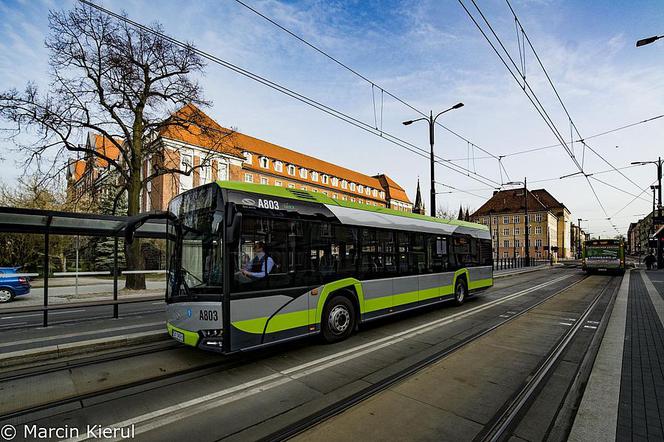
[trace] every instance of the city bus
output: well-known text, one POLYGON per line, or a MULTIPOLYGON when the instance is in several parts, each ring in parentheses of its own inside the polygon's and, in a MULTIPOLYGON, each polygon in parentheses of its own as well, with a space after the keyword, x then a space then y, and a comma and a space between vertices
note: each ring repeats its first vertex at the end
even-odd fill
POLYGON ((469 295, 493 285, 492 248, 488 226, 461 221, 448 220, 334 199, 320 193, 273 186, 225 181, 217 181, 180 194, 169 203, 167 222, 167 253, 168 259, 166 303, 168 333, 179 342, 202 349, 226 353, 253 349, 311 335, 320 335, 325 342, 345 340, 362 323, 420 307, 448 301, 460 305, 469 295))
POLYGON ((625 259, 624 242, 619 239, 598 239, 586 241, 583 249, 582 266, 583 270, 588 273, 603 272, 611 272, 624 273, 625 269, 625 259))

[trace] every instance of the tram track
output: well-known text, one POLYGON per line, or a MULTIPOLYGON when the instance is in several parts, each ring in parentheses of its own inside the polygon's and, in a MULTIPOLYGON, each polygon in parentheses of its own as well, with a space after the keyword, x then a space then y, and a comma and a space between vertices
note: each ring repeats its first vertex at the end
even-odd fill
MULTIPOLYGON (((588 279, 587 276, 560 289, 514 315, 455 344, 425 358, 384 379, 278 430, 263 437, 260 441, 281 441, 291 439, 348 410, 373 396, 410 377, 440 360, 462 349, 472 343, 533 310, 588 279)), ((608 294, 612 296, 617 290, 620 278, 612 278, 593 299, 580 315, 573 325, 559 340, 524 384, 502 408, 484 429, 475 439, 479 441, 493 441, 506 440, 522 415, 547 378, 578 332, 584 325, 585 320, 608 294)), ((610 311, 611 301, 606 309, 610 311)))
MULTIPOLYGON (((40 418, 57 415, 78 408, 84 408, 91 404, 99 404, 116 397, 137 394, 225 371, 283 351, 283 346, 257 352, 241 354, 192 368, 120 385, 45 403, 32 407, 28 407, 0 415, 0 421, 26 422, 31 420, 31 415, 40 418)), ((469 309, 469 312, 463 310, 441 319, 447 321, 456 321, 457 317, 462 318, 478 309, 486 309, 510 299, 536 290, 541 287, 562 281, 571 275, 561 276, 555 278, 547 277, 540 278, 548 281, 535 283, 531 282, 529 287, 469 309)), ((62 370, 69 370, 75 367, 82 367, 117 360, 119 356, 107 355, 103 355, 76 362, 72 365, 46 368, 40 373, 27 374, 23 376, 19 374, 14 379, 28 379, 39 374, 46 374, 62 370)), ((293 379, 317 370, 325 366, 309 366, 305 363, 302 370, 287 374, 293 379)), ((582 281, 581 279, 568 285, 538 303, 542 302, 560 292, 582 281)), ((130 358, 139 355, 140 349, 132 352, 126 352, 123 358, 130 358)), ((417 327, 417 333, 422 333, 429 329, 429 323, 417 327)), ((152 349, 154 353, 177 349, 178 344, 171 348, 152 349)), ((392 342, 385 343, 372 343, 366 351, 372 351, 376 345, 388 345, 392 342)), ((349 351, 338 353, 332 356, 343 356, 346 352, 351 357, 357 357, 349 351)), ((518 284, 516 280, 514 284, 507 284, 500 290, 506 290, 518 284)), ((509 321, 502 321, 490 329, 494 329, 509 321)), ((1 382, 12 378, 4 378, 1 382)))

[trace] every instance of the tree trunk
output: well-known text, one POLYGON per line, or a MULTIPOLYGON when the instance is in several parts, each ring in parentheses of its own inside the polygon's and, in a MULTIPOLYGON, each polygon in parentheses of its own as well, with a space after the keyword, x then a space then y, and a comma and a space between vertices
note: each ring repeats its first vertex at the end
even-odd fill
MULTIPOLYGON (((127 195, 128 205, 127 216, 133 216, 139 214, 140 210, 141 180, 141 153, 142 149, 139 129, 135 123, 134 128, 134 133, 139 132, 138 137, 134 136, 132 143, 132 150, 133 152, 131 164, 132 173, 130 175, 131 179, 127 187, 127 195)), ((131 244, 125 243, 125 256, 128 270, 143 270, 144 265, 141 252, 139 239, 135 239, 131 244)), ((141 290, 146 288, 145 279, 145 274, 130 274, 126 276, 125 288, 133 290, 141 290)))

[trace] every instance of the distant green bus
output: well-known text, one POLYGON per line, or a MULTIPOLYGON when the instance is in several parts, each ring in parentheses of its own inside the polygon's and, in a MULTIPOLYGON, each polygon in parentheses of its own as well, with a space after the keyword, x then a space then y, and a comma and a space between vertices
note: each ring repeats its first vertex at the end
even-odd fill
POLYGON ((583 251, 583 256, 582 267, 587 273, 604 272, 624 273, 625 269, 625 260, 624 241, 616 239, 599 239, 586 241, 583 251))
POLYGON ((447 220, 329 198, 321 193, 264 185, 221 181, 193 189, 174 198, 169 204, 168 235, 167 330, 174 339, 197 348, 227 353, 257 348, 319 333, 329 343, 349 337, 358 324, 419 307, 449 301, 460 305, 472 292, 492 286, 493 278, 491 238, 487 226, 461 221, 447 220))

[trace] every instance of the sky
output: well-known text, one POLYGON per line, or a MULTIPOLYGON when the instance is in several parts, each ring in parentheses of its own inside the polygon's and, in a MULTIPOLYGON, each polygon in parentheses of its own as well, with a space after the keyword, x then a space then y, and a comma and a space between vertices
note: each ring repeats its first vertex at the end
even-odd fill
MULTIPOLYGON (((245 2, 362 74, 376 86, 347 71, 233 0, 189 1, 162 0, 158 2, 106 0, 98 3, 142 23, 160 22, 168 34, 338 110, 428 151, 428 132, 424 121, 405 127, 400 122, 420 116, 380 90, 388 91, 418 110, 438 112, 462 101, 465 107, 442 115, 438 120, 473 144, 437 127, 435 153, 473 172, 459 173, 438 164, 435 171, 437 184, 438 205, 455 213, 460 205, 476 209, 502 184, 527 178, 530 188, 545 188, 568 208, 594 235, 609 236, 622 233, 652 207, 649 186, 655 178, 655 167, 650 165, 609 172, 605 171, 628 166, 631 161, 650 161, 664 154, 664 118, 592 139, 591 135, 664 114, 664 40, 636 49, 635 40, 664 32, 664 5, 659 1, 605 1, 509 0, 583 139, 607 161, 575 142, 573 152, 586 173, 605 172, 590 177, 600 203, 583 176, 559 177, 579 171, 563 146, 510 156, 514 152, 558 143, 555 137, 457 0, 389 1, 249 0, 245 2), (504 155, 502 172, 495 158, 489 158, 476 145, 496 156, 504 155), (471 178, 481 174, 483 183, 471 178)), ((371 175, 384 172, 402 185, 413 200, 418 178, 428 208, 429 160, 210 62, 200 80, 211 107, 204 110, 223 126, 371 175)), ((48 34, 48 11, 73 8, 74 0, 0 1, 0 89, 24 88, 28 80, 47 90, 49 83, 48 54, 42 43, 48 34)), ((569 140, 571 127, 532 51, 525 51, 526 78, 563 136, 569 140)), ((476 2, 513 58, 519 63, 518 43, 514 20, 506 0, 484 0, 476 2)), ((0 140, 2 180, 11 185, 24 172, 19 166, 24 158, 9 141, 0 140)), ((479 17, 470 0, 463 1, 479 17)))

